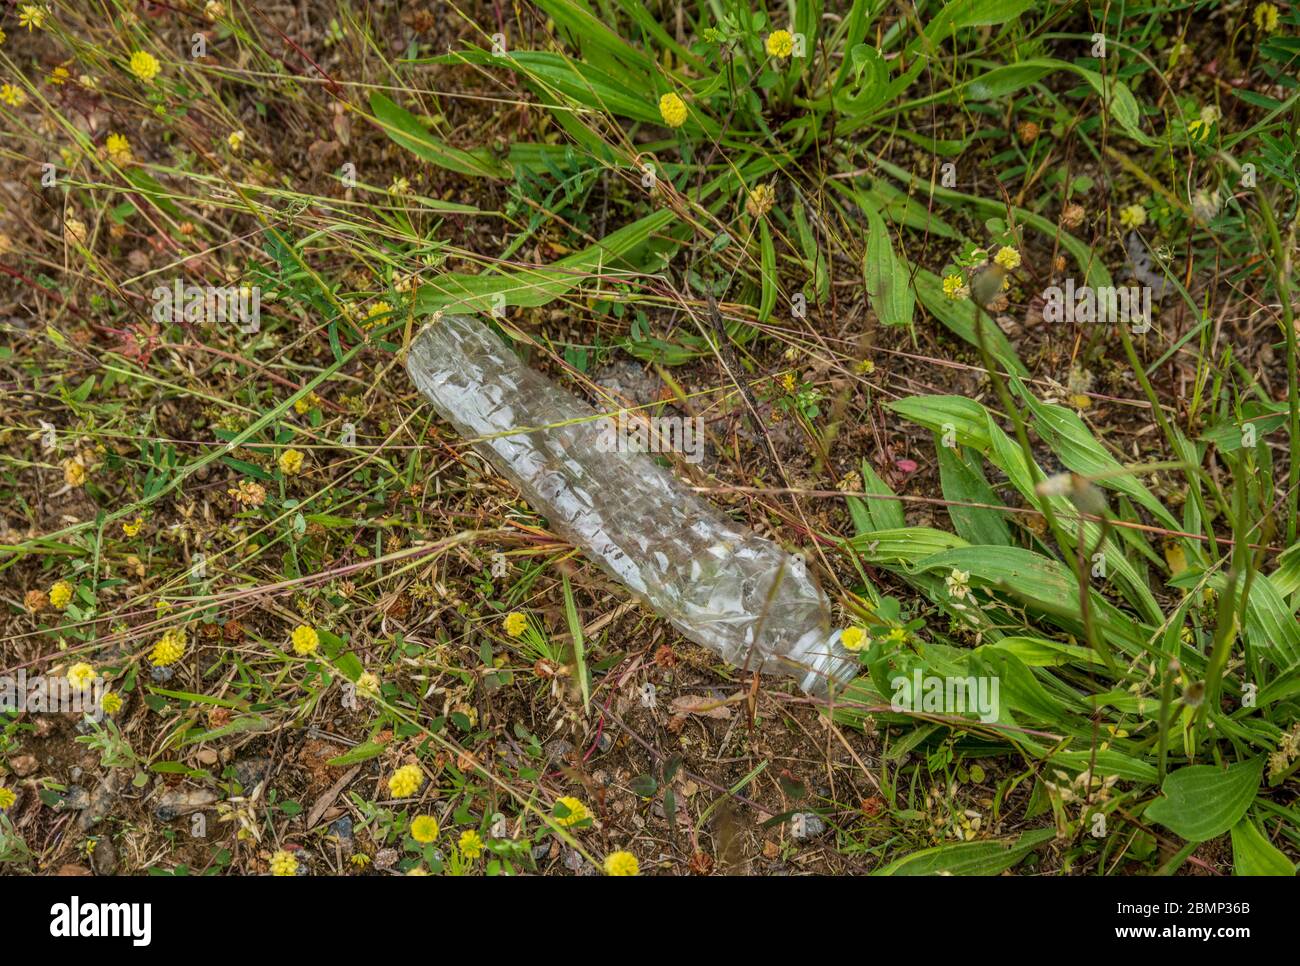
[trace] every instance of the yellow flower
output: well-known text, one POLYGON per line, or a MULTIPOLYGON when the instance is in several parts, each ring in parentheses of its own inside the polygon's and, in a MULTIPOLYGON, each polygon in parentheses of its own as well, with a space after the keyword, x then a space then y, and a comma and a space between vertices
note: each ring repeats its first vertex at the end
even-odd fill
POLYGON ((98 675, 90 664, 81 661, 73 665, 67 672, 67 679, 76 690, 87 690, 98 675))
POLYGON ((955 273, 944 276, 942 284, 945 297, 951 300, 955 300, 969 296, 969 289, 966 285, 961 275, 955 273))
POLYGON ((29 30, 43 28, 47 13, 42 7, 31 4, 25 4, 20 7, 19 16, 19 25, 29 30))
POLYGON ((796 391, 797 387, 797 381, 793 373, 787 373, 782 376, 781 385, 784 391, 788 393, 792 393, 796 391))
POLYGON ((782 29, 769 34, 766 40, 766 50, 769 56, 785 59, 790 56, 794 47, 794 38, 790 32, 782 29))
POLYGON ((110 691, 104 694, 101 701, 101 706, 104 712, 111 715, 120 711, 123 705, 123 700, 120 695, 110 691))
POLYGON ((53 86, 63 86, 70 77, 70 73, 65 66, 60 65, 55 67, 47 77, 47 82, 53 86))
POLYGON ((306 396, 302 397, 295 401, 294 406, 295 412, 299 415, 304 415, 314 408, 318 407, 321 403, 320 397, 314 392, 310 392, 306 396))
POLYGON ((856 652, 860 650, 869 642, 865 631, 862 627, 854 626, 850 626, 842 632, 840 640, 845 649, 851 652, 856 652))
POLYGON ((138 516, 131 522, 124 522, 121 524, 124 534, 128 537, 135 537, 140 533, 143 527, 144 521, 142 517, 138 516))
POLYGON ((291 448, 284 451, 280 456, 278 462, 279 467, 282 473, 287 476, 295 475, 300 472, 305 458, 303 453, 297 450, 291 448))
POLYGON ((276 876, 296 876, 298 869, 298 859, 291 853, 284 850, 278 850, 272 857, 270 863, 271 875, 276 876))
POLYGON ((584 804, 575 797, 566 796, 557 799, 557 810, 564 810, 564 815, 555 814, 555 822, 564 827, 573 826, 590 818, 590 814, 584 804))
POLYGON ((109 135, 106 141, 106 147, 109 158, 116 164, 121 166, 130 162, 132 155, 128 139, 123 135, 115 133, 109 135))
POLYGON ((387 316, 391 314, 392 308, 387 302, 379 301, 370 306, 367 312, 366 320, 363 324, 363 329, 369 329, 381 321, 385 321, 387 316))
POLYGON ((607 856, 604 865, 604 872, 610 876, 637 876, 639 872, 639 862, 632 853, 625 851, 616 851, 607 856))
POLYGON ((0 44, 3 44, 7 37, 3 29, 0 29, 0 44))
POLYGON ((1195 142, 1202 142, 1208 138, 1210 131, 1210 125, 1204 120, 1199 118, 1190 122, 1187 126, 1187 134, 1189 139, 1195 142))
POLYGON ((522 635, 527 626, 527 618, 523 613, 517 612, 512 612, 505 617, 504 626, 506 633, 513 638, 517 638, 522 635))
POLYGON ((771 184, 760 184, 750 192, 746 203, 746 210, 752 217, 760 217, 767 214, 774 205, 775 197, 775 190, 771 184))
POLYGON ((380 681, 378 677, 372 673, 368 672, 364 672, 357 679, 355 683, 356 691, 364 697, 371 698, 378 698, 380 690, 380 681))
POLYGON ((11 84, 7 83, 0 86, 0 100, 12 107, 19 107, 26 101, 26 93, 21 89, 11 84))
POLYGON ((483 852, 483 842, 477 831, 467 830, 460 835, 458 842, 458 847, 465 858, 472 860, 477 859, 483 852))
POLYGON ((1119 218, 1121 228, 1128 230, 1142 227, 1147 222, 1147 213, 1143 206, 1137 203, 1126 206, 1121 210, 1119 218))
POLYGON ((1021 256, 1017 249, 1006 246, 1001 246, 994 258, 994 263, 1009 271, 1013 270, 1019 267, 1022 261, 1021 256))
POLYGON ((292 633, 292 643, 294 651, 299 655, 304 656, 312 654, 316 651, 319 645, 319 637, 317 631, 308 625, 299 625, 292 633))
POLYGON ((437 839, 439 832, 438 822, 432 815, 421 815, 412 820, 410 827, 411 838, 422 844, 427 844, 433 842, 437 839))
POLYGON ((75 457, 65 461, 63 466, 65 482, 68 486, 74 487, 82 485, 85 481, 87 476, 86 467, 79 457, 75 457))
POLYGON ((674 92, 670 92, 663 95, 659 101, 659 111, 664 122, 668 127, 679 128, 686 122, 688 115, 687 107, 681 98, 674 92))
POLYGON ((0 786, 0 810, 8 810, 16 801, 16 795, 14 791, 4 786, 0 786))
POLYGON ((158 74, 160 69, 158 61, 150 53, 143 51, 137 51, 132 54, 129 65, 130 71, 140 80, 147 83, 151 82, 158 74))
POLYGON ((1279 14, 1278 8, 1273 3, 1261 3, 1256 6, 1253 12, 1253 20, 1256 28, 1262 32, 1269 33, 1275 32, 1278 28, 1279 14))
POLYGON ((69 582, 65 580, 60 580, 51 587, 48 594, 50 603, 54 608, 61 610, 72 601, 74 586, 69 582))
POLYGON ((423 783, 423 774, 417 765, 406 765, 397 769, 389 780, 390 793, 396 798, 404 798, 409 797, 417 792, 423 783))
POLYGON ((187 633, 182 629, 173 629, 165 632, 155 645, 150 654, 150 661, 156 667, 168 666, 177 662, 183 657, 187 644, 187 633))
POLYGON ((856 370, 859 374, 870 375, 874 373, 875 369, 874 361, 868 358, 864 358, 857 363, 856 370))
POLYGON ((405 874, 408 876, 428 876, 430 875, 429 871, 422 866, 418 865, 409 869, 405 874))
POLYGON ((234 152, 241 152, 245 139, 245 133, 241 130, 232 132, 226 138, 229 148, 234 152))
POLYGON ((205 17, 210 21, 216 21, 225 15, 225 5, 217 0, 207 0, 204 10, 205 17))

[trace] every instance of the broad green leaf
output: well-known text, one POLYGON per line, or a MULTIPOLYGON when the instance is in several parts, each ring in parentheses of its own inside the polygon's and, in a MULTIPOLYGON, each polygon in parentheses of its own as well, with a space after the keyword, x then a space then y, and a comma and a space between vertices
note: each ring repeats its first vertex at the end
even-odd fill
POLYGON ((953 843, 914 852, 874 872, 875 876, 958 875, 997 875, 1017 864, 1033 849, 1050 841, 1055 837, 1055 830, 1050 828, 1027 832, 1015 838, 988 841, 953 843))
POLYGON ((871 495, 872 499, 849 497, 847 503, 857 534, 905 528, 906 524, 901 501, 882 498, 895 496, 894 492, 876 473, 868 460, 862 459, 861 465, 864 493, 871 495))
POLYGON ((1268 840, 1250 818, 1246 817, 1231 828, 1234 862, 1234 874, 1238 876, 1273 876, 1294 877, 1296 870, 1294 863, 1268 840))
POLYGON ((1003 506, 1002 502, 989 485, 977 463, 969 459, 956 444, 948 446, 940 435, 936 442, 941 488, 944 499, 950 502, 946 508, 955 531, 971 544, 1007 546, 1013 543, 1005 514, 997 510, 968 505, 1003 506))
POLYGON ((481 177, 508 178, 511 171, 483 150, 465 151, 446 144, 431 134, 415 116, 378 92, 371 94, 370 103, 377 122, 394 142, 406 148, 430 163, 464 175, 481 177))
POLYGON ((1266 760, 1263 756, 1231 765, 1225 769, 1215 765, 1184 766, 1168 775, 1162 787, 1163 797, 1152 803, 1145 811, 1145 817, 1161 824, 1190 842, 1207 841, 1228 831, 1242 818, 1257 795, 1266 760))
POLYGON ((1013 386, 1033 414, 1035 430, 1066 468, 1086 477, 1105 476, 1097 481, 1099 485, 1124 493, 1152 512, 1164 525, 1176 530, 1180 527, 1179 522, 1135 476, 1123 473, 1125 467, 1097 441, 1081 418, 1074 412, 1062 406, 1039 401, 1018 379, 1012 379, 1013 386))
POLYGON ((886 223, 875 208, 868 206, 863 208, 868 222, 868 234, 864 259, 864 274, 868 298, 882 324, 893 326, 911 325, 913 318, 915 297, 911 287, 907 265, 894 252, 886 223))

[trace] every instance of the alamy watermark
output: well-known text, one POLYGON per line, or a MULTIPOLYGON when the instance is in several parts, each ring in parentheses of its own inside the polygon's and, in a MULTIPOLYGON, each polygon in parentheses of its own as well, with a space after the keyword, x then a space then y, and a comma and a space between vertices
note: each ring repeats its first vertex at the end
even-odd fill
POLYGON ((259 286, 228 286, 224 287, 187 285, 177 278, 172 286, 158 286, 150 293, 153 300, 153 320, 160 325, 169 325, 177 322, 223 324, 233 325, 241 332, 249 334, 260 331, 261 290, 259 286))
POLYGON ((1045 303, 1042 314, 1044 321, 1050 323, 1073 322, 1129 325, 1134 334, 1146 333, 1151 327, 1151 287, 1145 286, 1115 287, 1111 286, 1094 288, 1086 285, 1076 288, 1074 279, 1067 279, 1064 286, 1051 286, 1042 293, 1045 303))
POLYGON ((619 411, 616 415, 602 420, 596 446, 599 452, 663 453, 680 452, 688 463, 700 463, 704 454, 704 421, 702 417, 664 416, 640 417, 631 416, 625 411, 619 411))
POLYGON ((97 722, 104 717, 102 702, 108 686, 103 678, 96 677, 80 688, 66 676, 30 675, 20 668, 16 675, 0 675, 0 712, 55 713, 82 712, 97 722))
POLYGON ((995 676, 970 676, 962 677, 929 675, 916 668, 910 677, 899 675, 891 679, 890 685, 893 689, 891 708, 894 712, 934 713, 963 715, 973 713, 985 724, 995 721, 999 718, 999 679, 995 676))

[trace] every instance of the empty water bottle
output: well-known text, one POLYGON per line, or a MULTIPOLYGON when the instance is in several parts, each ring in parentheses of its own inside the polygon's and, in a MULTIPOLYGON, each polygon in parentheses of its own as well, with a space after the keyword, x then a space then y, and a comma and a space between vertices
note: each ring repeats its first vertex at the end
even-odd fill
POLYGON ((824 694, 833 680, 840 687, 851 678, 857 662, 839 645, 840 632, 832 627, 830 603, 800 562, 777 545, 735 524, 646 454, 611 448, 606 417, 522 362, 506 344, 480 321, 462 316, 446 316, 429 323, 410 346, 406 369, 436 410, 547 518, 553 531, 582 549, 604 569, 673 624, 686 637, 706 647, 736 667, 793 675, 807 693, 824 694))

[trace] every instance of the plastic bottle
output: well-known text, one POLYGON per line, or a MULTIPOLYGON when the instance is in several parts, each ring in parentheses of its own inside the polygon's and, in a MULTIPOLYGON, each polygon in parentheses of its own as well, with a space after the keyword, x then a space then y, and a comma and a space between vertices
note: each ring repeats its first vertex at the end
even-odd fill
POLYGON ((839 644, 840 631, 832 628, 829 601, 797 560, 780 547, 733 523, 643 452, 610 451, 607 418, 526 365, 484 323, 462 316, 445 316, 430 323, 411 344, 406 365, 411 378, 437 411, 546 517, 552 530, 577 546, 686 636, 739 668, 793 675, 805 692, 824 695, 833 679, 840 687, 852 678, 856 662, 839 644))

